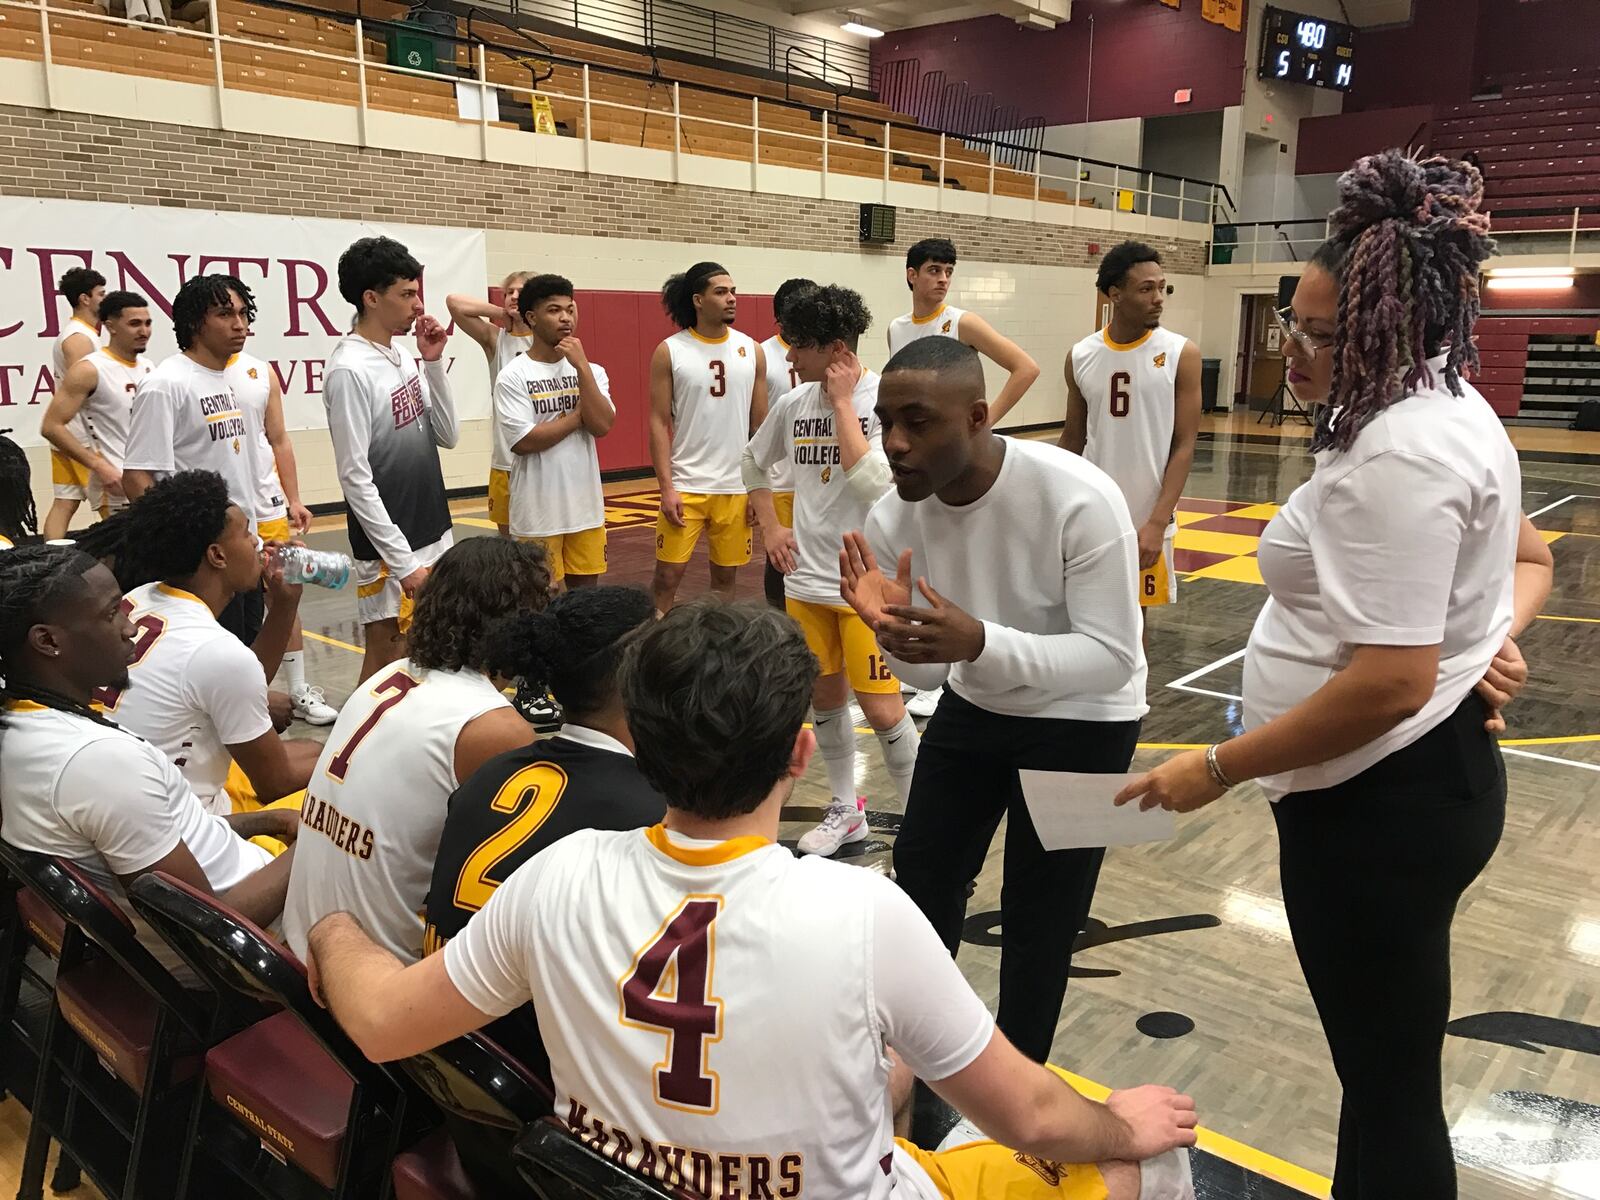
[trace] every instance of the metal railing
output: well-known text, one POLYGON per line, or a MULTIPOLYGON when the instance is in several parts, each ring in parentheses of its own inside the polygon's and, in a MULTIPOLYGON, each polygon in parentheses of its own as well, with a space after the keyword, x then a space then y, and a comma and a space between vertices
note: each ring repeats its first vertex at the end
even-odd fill
MULTIPOLYGON (((1325 217, 1272 221, 1217 223, 1213 231, 1211 258, 1212 265, 1263 266, 1274 264, 1292 265, 1308 260, 1328 235, 1329 227, 1325 217)), ((1578 254, 1600 254, 1600 207, 1591 209, 1573 208, 1568 216, 1548 228, 1534 230, 1490 228, 1498 257, 1537 257, 1553 260, 1539 265, 1577 265, 1578 254)))
POLYGON ((856 83, 854 76, 845 68, 830 65, 825 58, 802 46, 792 45, 784 52, 784 92, 786 101, 792 100, 792 82, 797 76, 811 80, 822 88, 834 92, 834 107, 837 112, 844 94, 855 91, 856 83), (816 71, 807 69, 804 65, 797 70, 795 64, 796 59, 815 64, 816 71), (828 78, 831 70, 835 76, 843 75, 843 81, 828 78))
MULTIPOLYGON (((410 26, 456 51, 433 72, 374 60, 365 43, 375 33, 366 20, 299 3, 252 0, 259 7, 298 12, 349 26, 349 51, 286 44, 221 31, 218 0, 211 0, 207 30, 178 25, 154 27, 98 11, 53 7, 48 0, 0 0, 0 11, 35 14, 40 21, 44 105, 57 108, 56 63, 114 70, 104 59, 58 58, 51 45, 51 17, 71 18, 121 30, 119 46, 157 50, 144 39, 176 36, 206 45, 211 69, 192 79, 215 88, 215 121, 229 129, 232 109, 261 90, 230 85, 228 67, 240 58, 224 52, 238 46, 260 56, 263 67, 291 58, 356 67, 342 85, 354 89, 357 145, 366 145, 374 75, 389 98, 396 92, 385 79, 481 88, 510 98, 526 113, 537 96, 558 105, 557 118, 582 145, 582 169, 588 170, 595 143, 623 141, 615 135, 623 125, 635 145, 645 145, 650 130, 671 132, 649 148, 671 154, 671 178, 682 178, 682 158, 703 150, 717 158, 744 158, 751 164, 750 189, 757 190, 761 167, 788 166, 820 173, 822 196, 829 197, 830 179, 880 179, 883 200, 946 209, 945 195, 958 191, 988 194, 991 212, 997 195, 1031 203, 1031 211, 1008 207, 1006 215, 1039 217, 1056 206, 1090 206, 1133 214, 1150 213, 1210 223, 1232 211, 1232 199, 1221 184, 1040 150, 997 138, 965 138, 909 124, 763 99, 746 91, 668 81, 644 72, 600 67, 556 54, 538 56, 563 71, 556 85, 525 86, 489 76, 490 61, 526 68, 527 46, 492 43, 476 32, 471 40, 418 26, 410 26), (1017 171, 1001 165, 1007 151, 1033 154, 1031 169, 1017 171), (893 191, 891 184, 927 184, 924 200, 893 191), (624 99, 614 85, 622 80, 645 84, 646 92, 624 99), (657 95, 670 98, 670 108, 655 104, 657 95)), ((490 159, 490 105, 481 103, 466 122, 479 126, 478 157, 490 159)), ((456 114, 455 97, 444 88, 433 94, 437 117, 456 114)), ((371 25, 405 26, 392 20, 371 25)), ((536 140, 528 154, 539 156, 536 140)))

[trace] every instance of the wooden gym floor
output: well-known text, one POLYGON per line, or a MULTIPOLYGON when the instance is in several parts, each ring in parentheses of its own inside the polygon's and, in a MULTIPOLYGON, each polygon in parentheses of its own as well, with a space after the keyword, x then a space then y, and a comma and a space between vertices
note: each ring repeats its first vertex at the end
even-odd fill
MULTIPOLYGON (((1463 900, 1454 935, 1454 1016, 1444 1051, 1447 1108, 1467 1199, 1600 1197, 1600 781, 1600 436, 1516 427, 1511 432, 1523 456, 1524 506, 1553 547, 1557 580, 1545 614, 1521 639, 1534 679, 1512 711, 1503 743, 1511 788, 1505 837, 1493 862, 1463 900)), ((1186 819, 1172 842, 1109 852, 1054 1044, 1054 1061, 1097 1085, 1167 1082, 1196 1095, 1204 1128, 1202 1197, 1326 1195, 1337 1121, 1336 1079, 1292 949, 1279 896, 1272 820, 1257 789, 1248 787, 1186 819)), ((1178 565, 1185 574, 1176 607, 1152 610, 1149 642, 1150 708, 1136 765, 1152 764, 1177 748, 1214 741, 1238 728, 1242 649, 1265 594, 1254 559, 1255 539, 1279 503, 1311 473, 1303 426, 1271 427, 1242 412, 1207 417, 1179 518, 1178 565)), ((303 607, 310 676, 338 703, 355 683, 359 636, 350 595, 307 589, 303 607)), ((649 480, 607 485, 611 582, 648 584, 653 558, 654 493, 649 480)), ((997 836, 972 898, 960 964, 981 995, 993 1000, 998 982, 997 912, 1002 838, 997 836)), ((900 808, 863 722, 856 770, 872 814, 873 837, 846 850, 848 861, 886 868, 900 808)), ((14 1186, 27 1121, 13 1100, 0 1105, 0 1194, 14 1186)), ((827 797, 820 759, 786 811, 785 839, 793 839, 818 818, 827 797)), ((481 499, 456 502, 457 537, 493 534, 481 499)), ((318 547, 344 548, 343 518, 323 518, 309 540, 318 547)), ((760 597, 760 548, 738 583, 741 596, 760 597)), ((705 587, 703 545, 685 580, 685 598, 705 587)), ((1383 980, 1374 979, 1374 1011, 1381 1014, 1383 980)))

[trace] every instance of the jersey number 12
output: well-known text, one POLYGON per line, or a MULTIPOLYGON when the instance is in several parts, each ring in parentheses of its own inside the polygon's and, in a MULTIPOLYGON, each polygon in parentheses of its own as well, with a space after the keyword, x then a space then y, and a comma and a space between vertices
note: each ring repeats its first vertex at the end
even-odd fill
POLYGON ((638 952, 629 971, 619 982, 622 1025, 666 1035, 666 1053, 653 1071, 655 1096, 662 1105, 702 1114, 717 1112, 719 1079, 708 1067, 709 1044, 721 1039, 723 1002, 711 994, 715 921, 723 904, 720 896, 693 895, 686 897, 650 943, 638 952))

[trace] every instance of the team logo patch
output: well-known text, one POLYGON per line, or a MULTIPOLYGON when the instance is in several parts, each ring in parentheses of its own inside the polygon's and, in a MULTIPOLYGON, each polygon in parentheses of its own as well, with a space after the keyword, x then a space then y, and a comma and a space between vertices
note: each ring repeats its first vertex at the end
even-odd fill
POLYGON ((236 455, 241 452, 241 445, 239 439, 236 438, 231 441, 231 448, 236 455))
POLYGON ((1023 1153, 1018 1151, 1015 1156, 1017 1162, 1038 1174, 1047 1185, 1054 1187, 1060 1184, 1067 1174, 1065 1167, 1061 1164, 1023 1153))
POLYGON ((943 334, 947 334, 951 332, 952 324, 952 319, 946 319, 941 326, 940 332, 943 334))
POLYGON ((258 369, 253 367, 247 369, 247 375, 250 379, 255 380, 258 378, 258 369))
POLYGON ((823 484, 829 483, 831 479, 831 465, 823 469, 820 477, 823 484))
POLYGON ((1163 352, 1154 356, 1153 365, 1158 368, 1164 367, 1167 353, 1163 352))
POLYGON ((743 345, 737 348, 738 356, 742 358, 746 356, 746 349, 743 345))

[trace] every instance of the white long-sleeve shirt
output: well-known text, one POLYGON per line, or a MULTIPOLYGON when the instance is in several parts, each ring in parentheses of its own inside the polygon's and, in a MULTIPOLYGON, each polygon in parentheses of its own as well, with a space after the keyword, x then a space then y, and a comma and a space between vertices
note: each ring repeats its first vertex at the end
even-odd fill
POLYGON ((396 577, 404 577, 417 567, 414 550, 436 543, 452 528, 437 448, 455 446, 460 431, 443 361, 425 362, 420 373, 411 353, 399 347, 382 348, 353 332, 340 339, 326 365, 323 390, 337 470, 348 510, 348 531, 355 559, 385 562, 396 577))
MULTIPOLYGON (((1052 445, 1006 438, 1005 461, 988 493, 966 506, 949 506, 934 496, 910 503, 891 491, 872 508, 864 531, 882 570, 892 578, 901 551, 912 550, 912 578, 925 577, 934 590, 984 624, 986 645, 976 661, 934 666, 891 662, 896 676, 921 688, 946 684, 974 705, 1000 714, 1111 722, 1137 719, 1145 714, 1146 664, 1140 642, 1141 620, 1133 586, 1138 567, 1137 538, 1124 498, 1109 476, 1083 459, 1052 445)), ((928 607, 919 591, 913 604, 928 607)))

